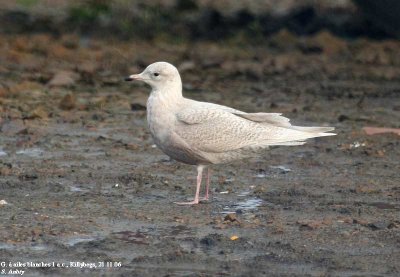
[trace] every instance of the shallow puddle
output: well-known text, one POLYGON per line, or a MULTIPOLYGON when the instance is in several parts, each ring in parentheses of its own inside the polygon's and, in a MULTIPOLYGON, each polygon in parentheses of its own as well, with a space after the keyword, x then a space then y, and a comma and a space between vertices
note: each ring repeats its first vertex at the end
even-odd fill
POLYGON ((44 151, 42 149, 38 148, 25 148, 27 149, 19 150, 15 153, 18 155, 25 155, 30 157, 37 158, 42 156, 44 151))
POLYGON ((35 251, 45 251, 49 249, 49 248, 47 245, 43 244, 21 244, 17 243, 13 244, 14 243, 0 243, 0 250, 20 250, 27 249, 35 251))
POLYGON ((225 214, 235 213, 238 211, 244 212, 248 212, 256 209, 263 204, 263 200, 258 198, 249 198, 249 199, 242 201, 239 202, 229 206, 224 207, 222 212, 220 213, 225 214))
POLYGON ((64 240, 63 239, 63 244, 69 246, 73 246, 79 243, 86 242, 88 242, 93 241, 97 239, 96 237, 82 236, 78 236, 74 237, 70 237, 64 240))
POLYGON ((71 192, 88 192, 88 190, 77 186, 71 186, 70 189, 71 192))

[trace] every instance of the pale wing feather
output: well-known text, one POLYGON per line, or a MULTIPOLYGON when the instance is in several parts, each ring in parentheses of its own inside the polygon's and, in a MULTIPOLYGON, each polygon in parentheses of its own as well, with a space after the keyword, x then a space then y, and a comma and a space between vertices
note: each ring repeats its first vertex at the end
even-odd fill
POLYGON ((319 136, 331 136, 337 134, 331 133, 324 133, 327 132, 332 131, 336 128, 332 127, 311 127, 295 126, 290 124, 290 119, 283 116, 279 113, 234 113, 236 115, 254 122, 258 122, 264 124, 271 124, 275 126, 284 127, 290 129, 299 131, 307 133, 319 134, 319 136))
POLYGON ((280 113, 233 113, 236 115, 255 122, 259 122, 268 123, 277 126, 284 127, 286 127, 293 126, 289 123, 290 119, 280 115, 282 114, 280 113))
POLYGON ((255 122, 261 122, 268 123, 274 125, 284 127, 293 126, 289 123, 290 119, 285 117, 280 113, 247 113, 236 109, 221 105, 212 103, 195 101, 190 99, 186 99, 186 105, 191 106, 198 108, 209 109, 214 109, 223 110, 232 113, 236 115, 255 122))
POLYGON ((230 151, 246 147, 258 146, 281 145, 286 145, 290 142, 303 140, 316 136, 311 134, 267 124, 262 124, 244 119, 224 109, 212 108, 203 108, 195 107, 185 109, 177 113, 178 124, 180 124, 179 128, 176 128, 176 133, 190 145, 202 151, 216 153, 230 151))

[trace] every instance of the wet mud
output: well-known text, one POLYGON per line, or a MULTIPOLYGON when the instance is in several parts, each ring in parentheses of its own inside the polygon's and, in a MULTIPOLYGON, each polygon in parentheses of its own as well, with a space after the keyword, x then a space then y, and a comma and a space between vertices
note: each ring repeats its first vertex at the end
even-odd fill
POLYGON ((110 276, 398 276, 400 272, 400 169, 399 165, 400 137, 394 133, 368 135, 361 129, 366 126, 400 128, 400 43, 396 41, 344 40, 323 32, 304 39, 283 30, 261 45, 245 46, 232 41, 221 44, 211 43, 123 42, 84 38, 69 35, 56 38, 46 35, 1 36, 0 91, 0 260, 10 262, 60 262, 70 267, 47 266, 26 268, 25 276, 69 276, 73 275, 110 276), (144 66, 157 60, 166 60, 178 66, 182 74, 185 95, 190 98, 222 104, 252 112, 260 111, 281 112, 297 125, 336 126, 337 136, 311 140, 304 146, 272 148, 254 159, 213 167, 211 200, 192 207, 176 206, 172 201, 183 201, 194 195, 196 168, 172 161, 154 146, 146 125, 145 104, 149 88, 143 85, 123 83, 123 76, 141 71, 144 66), (112 262, 101 268, 101 262, 112 262))

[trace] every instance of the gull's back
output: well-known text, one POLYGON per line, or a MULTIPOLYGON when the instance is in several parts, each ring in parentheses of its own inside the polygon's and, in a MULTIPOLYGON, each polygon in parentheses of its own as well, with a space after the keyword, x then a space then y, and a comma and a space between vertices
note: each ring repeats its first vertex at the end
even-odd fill
POLYGON ((194 101, 194 100, 184 98, 176 113, 177 123, 173 131, 194 151, 205 158, 211 163, 223 163, 238 159, 256 155, 260 150, 269 146, 278 145, 299 145, 304 144, 306 139, 323 136, 330 136, 335 134, 326 132, 335 129, 331 127, 308 127, 294 126, 289 123, 289 119, 276 113, 247 113, 228 107, 211 103, 194 101))

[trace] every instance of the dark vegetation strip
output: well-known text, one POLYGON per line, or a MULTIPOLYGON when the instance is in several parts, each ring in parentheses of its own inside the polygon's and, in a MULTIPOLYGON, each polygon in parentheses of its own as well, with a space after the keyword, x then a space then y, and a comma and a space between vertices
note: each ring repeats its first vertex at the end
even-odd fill
POLYGON ((304 6, 284 15, 278 16, 267 14, 256 15, 244 10, 225 16, 217 10, 197 7, 196 1, 186 0, 177 1, 177 5, 170 7, 164 7, 152 5, 141 5, 132 10, 124 9, 116 9, 112 7, 112 1, 99 1, 89 0, 79 4, 72 5, 63 19, 50 15, 34 16, 27 12, 14 10, 4 11, 0 16, 0 32, 5 33, 14 33, 49 32, 56 35, 67 32, 77 32, 84 35, 104 36, 104 34, 121 38, 138 38, 151 40, 160 36, 172 38, 176 40, 214 40, 225 39, 240 36, 244 39, 253 40, 261 40, 285 28, 298 35, 311 35, 322 30, 328 30, 334 34, 345 38, 368 37, 375 39, 383 39, 395 37, 399 35, 392 31, 393 27, 388 28, 379 20, 372 20, 370 16, 364 16, 371 14, 370 7, 365 8, 365 3, 359 10, 333 9, 318 12, 313 6, 304 6))

